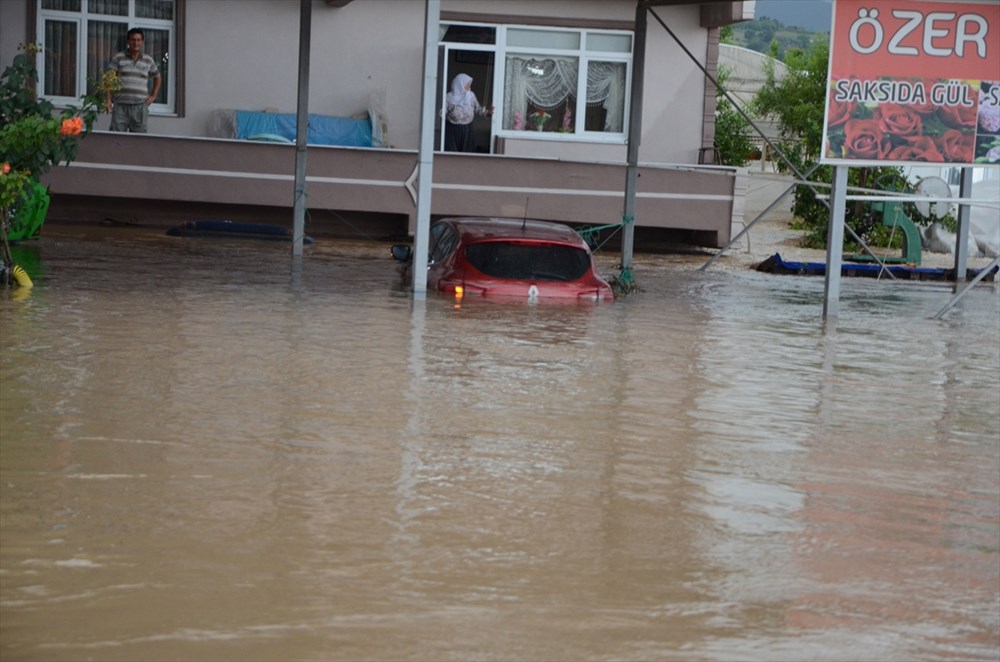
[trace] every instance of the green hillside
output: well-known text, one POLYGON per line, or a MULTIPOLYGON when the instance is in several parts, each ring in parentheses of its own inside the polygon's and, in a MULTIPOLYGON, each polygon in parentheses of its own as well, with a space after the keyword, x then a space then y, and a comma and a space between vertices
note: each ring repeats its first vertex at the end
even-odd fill
POLYGON ((728 26, 732 30, 726 30, 723 36, 724 43, 747 48, 756 51, 770 54, 771 42, 775 42, 777 50, 776 56, 783 61, 785 52, 789 49, 794 49, 808 50, 812 43, 819 41, 829 41, 829 34, 825 32, 810 32, 797 27, 787 26, 777 20, 765 17, 751 21, 743 22, 728 26))

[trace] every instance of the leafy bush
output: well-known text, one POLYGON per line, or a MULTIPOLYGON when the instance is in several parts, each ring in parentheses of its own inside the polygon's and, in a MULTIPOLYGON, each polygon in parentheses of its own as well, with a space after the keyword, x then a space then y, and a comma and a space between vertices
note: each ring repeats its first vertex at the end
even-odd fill
POLYGON ((69 163, 75 159, 79 140, 89 133, 101 107, 105 91, 118 89, 117 76, 105 73, 100 82, 94 82, 95 92, 83 97, 81 107, 69 106, 56 115, 56 110, 49 100, 38 99, 35 93, 38 77, 34 61, 39 46, 30 44, 21 47, 22 53, 18 54, 0 76, 0 217, 5 227, 12 209, 21 199, 28 179, 37 180, 53 167, 62 163, 69 163))
MULTIPOLYGON (((795 191, 792 212, 798 220, 795 227, 805 231, 802 245, 813 248, 826 248, 829 223, 829 209, 808 187, 800 186, 795 191)), ((886 245, 891 230, 883 225, 881 213, 874 209, 872 203, 863 201, 852 201, 847 203, 845 210, 845 222, 867 245, 886 245)), ((900 168, 892 167, 852 168, 848 170, 848 186, 889 191, 908 191, 908 186, 900 168)), ((833 167, 822 166, 810 176, 810 181, 832 184, 833 167)), ((844 240, 847 250, 857 250, 861 248, 848 233, 844 240)), ((829 193, 829 188, 817 189, 822 194, 829 193)))
POLYGON ((717 79, 721 87, 717 89, 716 95, 717 103, 715 121, 714 147, 719 150, 720 164, 741 167, 747 165, 755 148, 752 138, 752 128, 749 123, 725 96, 722 92, 730 75, 723 67, 719 72, 717 79))
POLYGON ((715 121, 715 132, 714 145, 719 151, 721 163, 725 165, 736 166, 746 166, 756 148, 751 138, 750 126, 743 116, 737 111, 727 99, 721 97, 718 102, 715 121))
MULTIPOLYGON (((777 82, 773 67, 765 69, 767 82, 754 99, 752 104, 755 114, 777 116, 782 137, 779 147, 797 171, 804 173, 817 163, 821 151, 829 53, 827 42, 816 42, 807 50, 791 49, 786 54, 787 75, 777 82)), ((800 186, 795 190, 792 211, 797 219, 796 227, 805 231, 804 246, 816 248, 826 248, 830 210, 808 187, 800 186)), ((887 240, 889 229, 881 224, 881 214, 873 210, 872 203, 853 201, 846 206, 845 223, 868 245, 881 245, 887 240)), ((849 168, 848 173, 848 186, 889 191, 909 191, 901 169, 894 167, 871 168, 849 168)), ((832 183, 833 167, 821 166, 809 177, 813 182, 832 183)), ((860 249, 848 232, 846 243, 848 250, 860 249)))

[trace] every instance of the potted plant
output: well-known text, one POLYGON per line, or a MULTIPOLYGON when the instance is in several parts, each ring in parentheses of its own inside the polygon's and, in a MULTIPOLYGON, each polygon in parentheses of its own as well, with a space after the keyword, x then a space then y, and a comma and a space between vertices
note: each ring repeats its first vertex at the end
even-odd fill
MULTIPOLYGON (((53 167, 62 163, 68 164, 75 159, 79 140, 89 133, 101 107, 101 100, 107 90, 116 91, 119 86, 116 74, 107 71, 94 86, 94 91, 84 96, 80 107, 70 106, 58 112, 48 100, 37 98, 35 91, 39 75, 33 61, 40 47, 36 44, 20 45, 21 51, 0 76, 0 236, 2 240, 3 262, 0 277, 5 283, 9 282, 15 271, 8 242, 37 237, 45 218, 49 201, 47 188, 40 183, 40 178, 53 167)), ((22 277, 16 279, 22 285, 22 277)))

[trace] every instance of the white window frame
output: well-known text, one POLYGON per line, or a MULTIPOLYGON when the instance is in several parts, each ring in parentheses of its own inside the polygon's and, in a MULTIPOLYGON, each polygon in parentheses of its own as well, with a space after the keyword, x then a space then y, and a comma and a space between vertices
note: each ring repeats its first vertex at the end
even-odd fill
POLYGON ((465 25, 495 29, 496 43, 492 46, 484 46, 470 43, 440 41, 440 45, 453 49, 472 50, 488 50, 494 53, 493 89, 496 109, 493 118, 492 135, 507 139, 620 144, 627 143, 631 96, 628 92, 632 84, 635 39, 633 31, 625 30, 582 28, 568 28, 535 25, 474 23, 461 21, 444 21, 449 25, 465 25), (530 55, 535 57, 556 56, 576 58, 579 64, 575 116, 580 121, 574 122, 574 133, 522 131, 503 128, 502 121, 504 114, 504 84, 507 55, 530 55), (585 131, 583 119, 586 115, 586 87, 588 66, 591 61, 624 63, 626 68, 623 126, 621 132, 585 131), (564 49, 508 46, 507 35, 509 30, 551 32, 567 32, 579 35, 580 48, 575 49, 564 49), (588 36, 592 34, 629 36, 631 44, 630 52, 587 50, 588 36))
MULTIPOLYGON (((88 20, 97 20, 109 23, 122 23, 127 29, 136 28, 167 31, 169 35, 169 61, 173 70, 167 78, 166 93, 167 103, 155 103, 150 106, 150 114, 161 115, 176 115, 177 63, 176 53, 179 0, 174 1, 174 20, 142 18, 136 17, 136 0, 128 0, 128 16, 89 13, 89 0, 81 0, 81 11, 68 11, 44 9, 41 0, 36 0, 36 39, 42 46, 36 56, 36 65, 39 77, 36 90, 39 98, 45 98, 58 107, 63 107, 80 104, 80 98, 87 93, 88 20), (76 77, 76 96, 44 95, 46 70, 44 59, 46 51, 45 36, 45 24, 47 20, 53 20, 75 23, 77 32, 76 77)), ((107 54, 99 69, 103 72, 116 51, 107 54)), ((157 60, 157 68, 162 67, 163 53, 152 54, 157 60)))
POLYGON ((578 121, 574 125, 574 133, 521 131, 502 128, 503 107, 498 109, 494 134, 507 139, 522 139, 621 144, 627 143, 630 100, 630 94, 626 93, 624 100, 622 132, 587 131, 583 128, 586 109, 586 90, 589 61, 622 62, 626 67, 625 91, 631 90, 633 65, 634 33, 626 30, 591 29, 524 25, 503 25, 498 27, 496 67, 495 72, 496 84, 501 93, 495 95, 501 105, 506 96, 503 92, 504 75, 507 54, 532 55, 536 57, 557 56, 577 58, 578 64, 577 96, 574 114, 578 121), (551 32, 566 32, 578 34, 580 47, 576 49, 550 49, 535 47, 514 47, 507 44, 508 30, 551 32), (587 50, 588 34, 625 35, 630 38, 632 47, 628 53, 595 51, 587 50))

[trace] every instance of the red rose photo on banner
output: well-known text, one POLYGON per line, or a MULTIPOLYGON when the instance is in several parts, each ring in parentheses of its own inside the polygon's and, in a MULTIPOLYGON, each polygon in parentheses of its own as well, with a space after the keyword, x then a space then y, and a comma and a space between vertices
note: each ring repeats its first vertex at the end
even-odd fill
MULTIPOLYGON (((977 100, 973 107, 923 104, 917 105, 890 103, 845 103, 832 98, 828 110, 828 122, 825 155, 832 158, 871 161, 910 161, 956 163, 972 163, 975 153, 978 94, 972 86, 963 84, 962 98, 977 100), (849 114, 844 114, 847 108, 851 109, 849 114)), ((945 81, 946 85, 955 88, 955 84, 945 81)))
POLYGON ((831 36, 830 72, 824 130, 822 162, 853 164, 923 162, 961 164, 1000 164, 1000 81, 1000 39, 1000 2, 993 3, 898 0, 888 3, 877 0, 834 0, 834 21, 831 36))

